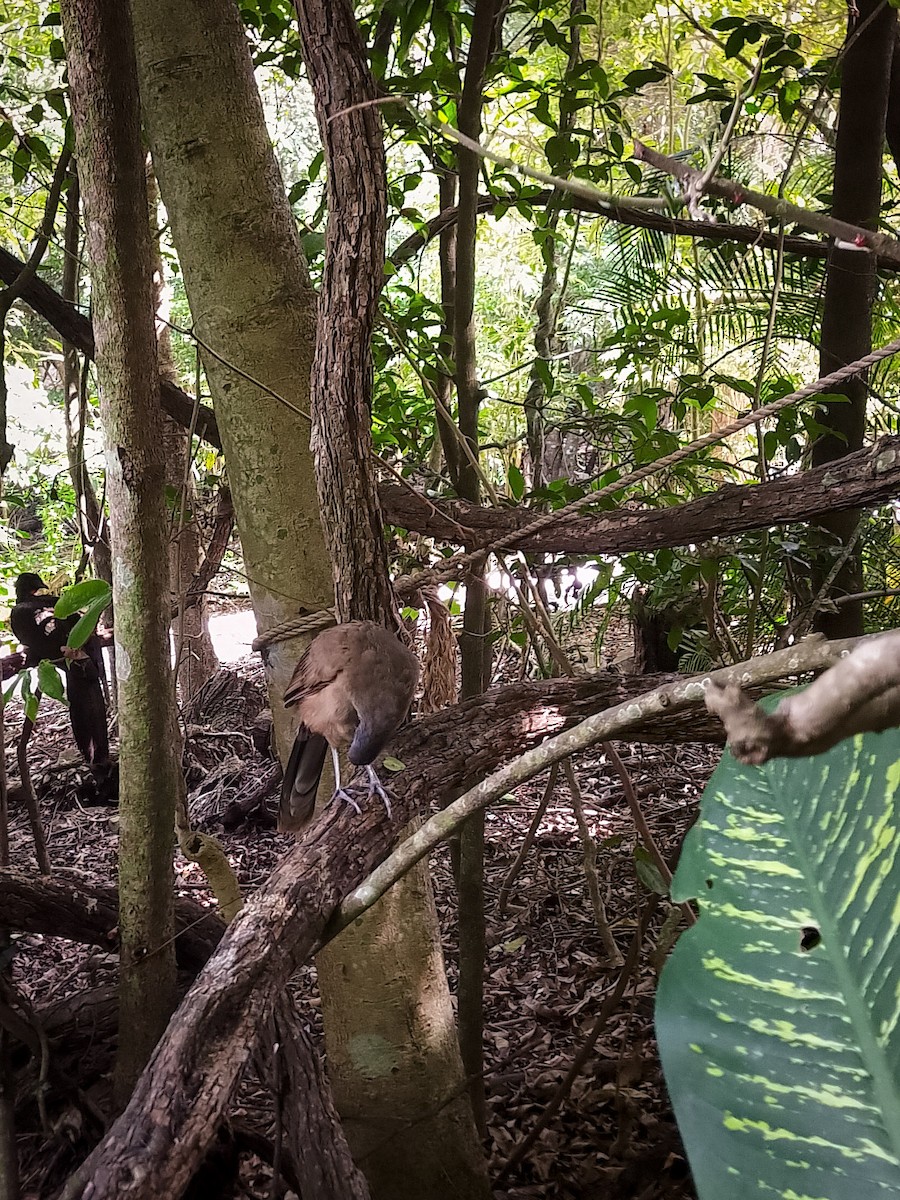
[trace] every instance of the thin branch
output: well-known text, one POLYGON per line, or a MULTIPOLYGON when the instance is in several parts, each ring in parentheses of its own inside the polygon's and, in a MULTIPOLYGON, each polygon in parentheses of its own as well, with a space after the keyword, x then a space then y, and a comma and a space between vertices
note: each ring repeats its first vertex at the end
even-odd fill
MULTIPOLYGON (((710 195, 727 200, 736 205, 745 205, 755 208, 769 216, 787 222, 794 222, 806 228, 829 235, 851 247, 871 250, 900 265, 900 241, 879 232, 866 229, 795 205, 782 198, 758 192, 721 177, 715 177, 707 182, 704 190, 710 195)), ((702 180, 702 173, 683 162, 652 149, 639 141, 635 141, 633 157, 639 161, 646 161, 655 168, 672 176, 688 187, 702 180)))

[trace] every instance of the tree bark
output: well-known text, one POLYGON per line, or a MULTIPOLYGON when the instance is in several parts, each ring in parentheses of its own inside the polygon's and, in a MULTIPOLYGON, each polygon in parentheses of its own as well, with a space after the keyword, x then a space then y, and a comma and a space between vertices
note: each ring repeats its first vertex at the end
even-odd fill
MULTIPOLYGON (((201 592, 190 606, 181 604, 200 568, 201 548, 198 514, 198 494, 189 465, 192 449, 190 431, 167 414, 164 423, 166 487, 173 500, 169 507, 169 581, 174 614, 171 631, 177 654, 176 671, 181 701, 185 706, 216 670, 218 663, 209 633, 206 595, 201 592)), ((159 190, 152 167, 148 160, 147 175, 159 365, 161 379, 178 386, 178 375, 167 318, 164 265, 159 243, 159 190)))
POLYGON ((115 1085, 118 1100, 123 1103, 167 1022, 175 1001, 172 844, 176 796, 184 791, 168 640, 168 611, 161 416, 153 314, 149 228, 132 29, 128 8, 92 0, 65 0, 61 6, 77 145, 85 200, 97 328, 97 364, 101 384, 108 490, 112 520, 113 587, 116 624, 120 746, 119 858, 120 932, 120 1032, 115 1085))
MULTIPOLYGON (((835 156, 832 217, 868 228, 877 229, 880 207, 886 114, 897 20, 895 10, 878 0, 860 0, 848 29, 848 39, 841 65, 841 89, 835 156)), ((820 371, 824 375, 867 354, 871 350, 872 311, 875 295, 876 269, 872 256, 855 248, 834 244, 828 261, 820 345, 820 371)), ((856 375, 837 391, 846 400, 824 403, 818 410, 818 419, 833 432, 818 438, 812 448, 813 467, 830 463, 862 447, 865 431, 868 376, 856 375)), ((816 615, 815 626, 829 637, 850 637, 862 631, 862 603, 843 604, 837 612, 821 612, 816 615)), ((852 509, 825 516, 817 524, 840 546, 849 546, 859 524, 860 511, 852 509)), ((853 594, 862 590, 862 563, 860 551, 854 548, 833 582, 834 594, 853 594)), ((830 561, 813 569, 814 595, 829 574, 830 561)))
MULTIPOLYGON (((218 420, 257 625, 260 633, 300 613, 315 612, 332 603, 331 579, 318 510, 307 419, 316 303, 266 125, 245 34, 234 0, 201 0, 187 6, 179 0, 133 0, 143 112, 156 174, 169 219, 218 420)), ((294 638, 272 644, 264 654, 278 749, 285 756, 294 732, 280 696, 309 638, 294 638)))
MULTIPOLYGON (((117 890, 113 887, 100 886, 75 874, 72 878, 39 878, 4 869, 0 874, 0 910, 9 929, 95 945, 111 952, 118 947, 119 908, 117 890)), ((176 960, 179 967, 197 973, 210 956, 224 932, 225 926, 215 913, 187 899, 175 901, 174 927, 176 960)))
MULTIPOLYGON (((330 1074, 352 1149, 362 1164, 375 1200, 436 1200, 449 1194, 481 1200, 489 1194, 483 1154, 460 1086, 463 1076, 427 869, 423 863, 384 901, 352 926, 317 959, 330 1074), (417 1138, 388 1136, 417 1122, 417 1138), (435 1095, 450 1101, 436 1106, 435 1095)), ((398 623, 383 539, 383 525, 372 464, 371 427, 372 370, 370 340, 383 278, 386 190, 380 114, 370 102, 376 95, 351 5, 346 0, 302 0, 297 6, 301 40, 328 168, 328 223, 313 388, 314 445, 323 521, 333 561, 338 618, 365 618, 395 627, 398 623)))

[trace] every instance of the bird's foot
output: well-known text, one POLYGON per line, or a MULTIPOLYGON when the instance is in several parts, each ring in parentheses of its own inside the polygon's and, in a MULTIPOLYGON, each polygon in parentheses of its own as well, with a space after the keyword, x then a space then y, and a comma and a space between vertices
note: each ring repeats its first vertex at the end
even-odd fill
POLYGON ((353 783, 346 789, 341 789, 344 799, 353 805, 357 812, 361 811, 359 805, 347 794, 352 791, 369 801, 376 795, 380 797, 384 805, 388 818, 392 818, 391 796, 380 780, 375 771, 370 765, 365 768, 367 773, 368 783, 353 783))
POLYGON ((332 803, 339 800, 348 804, 354 809, 357 814, 361 814, 361 808, 348 789, 339 786, 334 792, 331 799, 332 803))
POLYGON ((371 799, 373 795, 378 795, 381 799, 384 805, 388 819, 392 819, 392 810, 391 806, 390 795, 381 782, 377 774, 372 766, 367 766, 366 769, 368 776, 368 798, 371 799))

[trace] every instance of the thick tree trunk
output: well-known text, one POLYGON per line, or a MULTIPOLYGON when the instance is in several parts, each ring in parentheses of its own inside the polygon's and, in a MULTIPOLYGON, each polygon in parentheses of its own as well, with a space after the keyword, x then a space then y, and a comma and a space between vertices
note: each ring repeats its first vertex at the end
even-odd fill
POLYGON ((96 0, 65 0, 61 6, 78 151, 86 208, 106 449, 107 483, 112 521, 113 584, 116 624, 120 746, 119 894, 120 898, 120 1032, 116 1074, 116 1096, 123 1103, 167 1022, 175 1001, 172 850, 175 801, 184 788, 169 655, 162 426, 152 299, 151 256, 135 62, 129 8, 96 0))
MULTIPOLYGON (((245 34, 234 0, 132 0, 144 116, 156 173, 170 222, 217 415, 256 620, 260 633, 300 613, 315 612, 332 603, 332 586, 319 515, 309 443, 309 374, 313 351, 316 299, 307 275, 297 232, 266 128, 245 34)), ((281 704, 281 694, 308 639, 296 638, 272 644, 264 654, 279 752, 285 755, 292 739, 291 719, 281 704)))
MULTIPOLYGON (((841 65, 841 89, 835 157, 832 216, 870 229, 878 227, 886 118, 897 13, 881 0, 860 0, 848 30, 848 41, 841 65)), ((820 348, 820 371, 824 375, 867 354, 871 348, 872 308, 875 296, 875 262, 870 254, 834 245, 828 262, 820 348)), ((817 418, 834 432, 819 438, 813 445, 812 460, 814 467, 829 463, 862 447, 866 421, 867 376, 856 375, 837 390, 847 400, 822 404, 817 418)), ((819 612, 815 626, 829 637, 850 637, 862 631, 862 604, 856 601, 842 606, 837 612, 819 612)), ((849 546, 861 517, 857 510, 848 510, 823 517, 817 524, 842 546, 849 546)), ((833 582, 834 595, 859 593, 862 589, 861 553, 854 548, 833 582)), ((814 594, 829 573, 830 562, 813 574, 814 594)))
MULTIPOLYGON (((462 1071, 427 869, 422 863, 388 897, 346 931, 318 960, 330 1073, 350 1142, 364 1169, 375 1200, 436 1200, 440 1197, 487 1197, 484 1159, 465 1098, 460 1095, 462 1071), (405 1132, 415 1123, 415 1139, 405 1132)), ((334 565, 337 609, 340 619, 366 618, 397 625, 396 609, 389 579, 371 451, 372 372, 370 339, 383 277, 385 217, 384 155, 379 110, 367 103, 376 95, 352 9, 347 0, 303 0, 297 6, 303 50, 327 158, 329 216, 313 385, 314 443, 323 519, 334 565)))

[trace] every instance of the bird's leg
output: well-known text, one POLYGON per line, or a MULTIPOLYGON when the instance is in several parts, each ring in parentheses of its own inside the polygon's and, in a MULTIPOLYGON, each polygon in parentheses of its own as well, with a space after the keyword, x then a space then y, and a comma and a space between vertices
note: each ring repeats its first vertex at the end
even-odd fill
POLYGON ((338 752, 334 746, 330 746, 331 751, 335 781, 335 790, 330 801, 338 800, 342 800, 347 803, 355 810, 357 814, 361 814, 361 809, 356 801, 342 785, 338 752))

